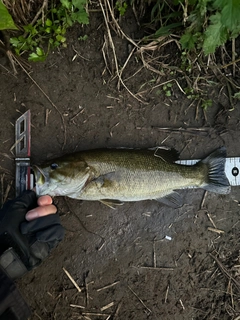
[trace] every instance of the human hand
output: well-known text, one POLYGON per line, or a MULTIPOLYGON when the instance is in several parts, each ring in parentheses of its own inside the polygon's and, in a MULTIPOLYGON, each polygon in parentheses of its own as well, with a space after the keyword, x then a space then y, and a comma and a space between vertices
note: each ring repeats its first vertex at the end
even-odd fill
POLYGON ((52 249, 64 238, 64 230, 61 225, 59 216, 56 208, 52 203, 51 197, 47 196, 43 196, 37 199, 36 195, 34 191, 25 191, 23 195, 13 200, 6 203, 0 211, 0 265, 13 280, 21 276, 26 272, 39 265, 43 259, 47 257, 52 249))
POLYGON ((54 214, 58 211, 57 210, 56 206, 52 204, 52 199, 49 195, 45 195, 40 197, 37 199, 37 207, 33 209, 28 211, 25 216, 25 218, 27 221, 31 221, 37 218, 39 218, 50 214, 54 214))

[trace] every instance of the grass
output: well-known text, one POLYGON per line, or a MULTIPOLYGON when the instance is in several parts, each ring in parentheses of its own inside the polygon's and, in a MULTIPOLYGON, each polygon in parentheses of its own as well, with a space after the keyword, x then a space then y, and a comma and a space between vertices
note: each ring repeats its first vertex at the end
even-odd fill
MULTIPOLYGON (((26 53, 29 61, 44 61, 52 48, 60 46, 67 46, 66 30, 75 23, 89 24, 88 5, 97 7, 102 12, 107 34, 102 50, 106 68, 114 80, 116 76, 118 80, 117 89, 123 87, 135 98, 140 102, 145 103, 143 95, 132 92, 127 84, 129 80, 137 75, 143 68, 149 70, 159 81, 166 82, 166 77, 171 82, 162 87, 162 91, 167 97, 171 97, 174 91, 171 81, 177 77, 183 79, 186 89, 179 89, 191 99, 200 99, 202 107, 206 109, 211 106, 211 101, 205 96, 203 87, 209 87, 218 80, 223 86, 227 86, 231 108, 234 109, 235 101, 237 101, 240 89, 234 79, 235 73, 239 70, 236 58, 235 40, 240 31, 240 4, 233 0, 226 1, 222 0, 192 0, 187 2, 162 0, 153 1, 135 0, 126 1, 120 0, 113 2, 106 0, 100 0, 91 3, 87 0, 69 0, 35 1, 35 9, 26 1, 12 3, 8 0, 2 1, 11 14, 20 33, 10 37, 9 43, 14 52, 9 58, 15 61, 14 55, 19 57, 26 53), (137 40, 128 35, 121 26, 124 18, 132 10, 137 23, 143 31, 144 35, 137 40), (120 37, 125 38, 132 48, 131 52, 121 67, 117 55, 113 38, 114 31, 120 37), (142 64, 132 76, 124 77, 129 63, 133 58, 142 64), (173 52, 172 56, 162 57, 162 52, 169 50, 173 52), (231 53, 226 48, 227 40, 232 42, 231 53), (107 62, 113 58, 115 70, 107 62), (225 76, 227 72, 233 74, 233 79, 225 76)), ((79 41, 84 41, 89 37, 86 35, 79 37, 79 41)), ((9 44, 4 50, 9 51, 9 44)))
MULTIPOLYGON (((11 14, 15 22, 15 28, 19 30, 14 37, 11 33, 10 40, 10 44, 14 52, 18 56, 20 56, 27 52, 29 62, 30 61, 44 61, 51 50, 56 47, 67 45, 66 32, 74 23, 87 24, 89 23, 87 8, 88 0, 68 0, 36 1, 38 8, 33 8, 25 1, 14 2, 13 4, 8 0, 4 0, 4 4, 11 14), (25 7, 21 5, 25 3, 25 7)), ((87 38, 82 36, 81 40, 85 40, 87 38)))

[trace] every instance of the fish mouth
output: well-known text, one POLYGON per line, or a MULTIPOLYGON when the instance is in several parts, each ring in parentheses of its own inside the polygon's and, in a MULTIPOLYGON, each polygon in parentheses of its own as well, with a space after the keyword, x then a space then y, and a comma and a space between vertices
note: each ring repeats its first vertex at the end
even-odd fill
POLYGON ((47 183, 47 177, 43 170, 39 167, 37 165, 33 165, 32 168, 32 169, 34 173, 35 182, 36 186, 36 193, 40 195, 41 194, 41 190, 43 186, 47 183))

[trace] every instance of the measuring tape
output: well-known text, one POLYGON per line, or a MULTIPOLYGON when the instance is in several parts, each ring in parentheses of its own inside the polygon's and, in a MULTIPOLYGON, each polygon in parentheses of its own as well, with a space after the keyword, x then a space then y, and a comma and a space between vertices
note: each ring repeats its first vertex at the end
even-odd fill
MULTIPOLYGON (((240 184, 240 157, 228 157, 230 158, 226 158, 225 169, 225 173, 228 179, 231 186, 239 186, 240 184)), ((180 161, 176 161, 176 163, 183 165, 193 165, 199 161, 200 160, 178 160, 180 161)))
POLYGON ((238 157, 232 157, 226 159, 225 169, 225 173, 228 179, 231 186, 236 186, 240 185, 240 158, 238 157))

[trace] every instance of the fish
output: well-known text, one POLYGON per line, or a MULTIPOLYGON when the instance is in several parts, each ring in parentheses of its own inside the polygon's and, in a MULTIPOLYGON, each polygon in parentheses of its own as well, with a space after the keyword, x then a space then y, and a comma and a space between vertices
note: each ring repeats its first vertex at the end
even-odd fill
POLYGON ((183 201, 181 196, 177 190, 189 188, 199 188, 219 194, 226 194, 230 193, 231 188, 225 173, 226 147, 220 147, 202 160, 198 161, 195 165, 182 165, 175 162, 178 158, 176 151, 164 148, 146 149, 96 149, 78 152, 48 161, 40 166, 36 165, 32 166, 34 173, 36 185, 36 192, 38 196, 47 194, 51 196, 65 196, 79 200, 100 201, 106 204, 121 204, 125 202, 149 200, 156 200, 177 209, 183 205, 183 201))

